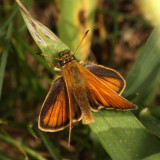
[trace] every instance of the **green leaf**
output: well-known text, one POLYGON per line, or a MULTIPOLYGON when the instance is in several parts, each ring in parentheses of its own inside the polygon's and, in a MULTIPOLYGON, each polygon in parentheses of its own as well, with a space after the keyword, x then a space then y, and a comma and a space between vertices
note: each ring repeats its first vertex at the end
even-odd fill
POLYGON ((50 153, 51 155, 54 160, 57 160, 61 159, 59 155, 57 154, 56 149, 53 145, 49 139, 49 138, 46 133, 39 130, 38 131, 40 136, 44 144, 50 153))
POLYGON ((157 139, 157 138, 151 135, 131 112, 117 111, 111 111, 103 110, 96 113, 94 114, 95 122, 90 124, 91 129, 95 132, 99 139, 101 143, 113 160, 120 160, 127 159, 125 160, 141 159, 154 153, 160 152, 160 143, 157 139))
POLYGON ((139 56, 131 70, 127 78, 127 87, 125 91, 125 96, 137 93, 138 95, 134 100, 135 103, 142 104, 147 104, 151 103, 157 92, 158 87, 159 89, 160 79, 160 46, 159 48, 160 40, 160 27, 158 26, 153 32, 146 43, 139 56))
POLYGON ((158 119, 160 119, 160 106, 152 106, 154 107, 150 107, 149 110, 153 116, 157 118, 158 119))
MULTIPOLYGON (((20 8, 20 10, 22 14, 24 20, 34 40, 43 53, 49 56, 58 57, 58 53, 66 49, 70 49, 63 43, 62 43, 60 39, 52 32, 46 27, 32 17, 28 11, 27 11, 19 0, 16 0, 20 8)), ((47 58, 46 58, 47 60, 49 59, 47 58)), ((55 62, 56 64, 56 61, 55 62)))
POLYGON ((12 24, 13 23, 11 23, 8 28, 7 35, 6 34, 6 39, 4 39, 5 43, 5 47, 3 51, 2 50, 2 55, 0 63, 0 101, 1 99, 2 89, 3 83, 5 72, 7 61, 9 51, 10 47, 10 37, 13 29, 12 24))
POLYGON ((79 0, 59 0, 61 1, 56 1, 59 8, 61 14, 60 15, 58 21, 58 26, 57 24, 58 32, 59 36, 63 42, 69 46, 72 50, 75 50, 80 42, 82 38, 82 37, 87 30, 89 30, 89 32, 83 43, 76 53, 76 58, 82 61, 85 60, 90 52, 91 38, 94 26, 94 22, 95 16, 98 0, 83 0, 85 1, 79 0))
POLYGON ((4 77, 6 65, 8 56, 8 52, 10 47, 9 43, 6 44, 8 44, 4 50, 2 54, 0 68, 0 100, 1 98, 2 89, 4 77))
POLYGON ((141 160, 159 160, 160 158, 160 153, 156 153, 158 154, 154 154, 143 159, 141 160))
MULTIPOLYGON (((152 114, 152 108, 154 108, 156 107, 152 107, 150 108, 144 108, 140 113, 140 119, 141 121, 148 130, 152 133, 158 136, 159 138, 160 136, 160 124, 159 126, 160 122, 160 119, 159 119, 152 114)), ((155 106, 157 107, 155 108, 160 108, 159 106, 155 106)))
POLYGON ((11 145, 18 147, 22 152, 23 150, 24 155, 26 155, 26 153, 27 153, 33 157, 40 160, 45 160, 47 159, 42 156, 37 152, 30 148, 26 146, 20 142, 16 140, 8 135, 0 133, 0 139, 8 143, 13 144, 11 145))
POLYGON ((13 160, 13 159, 5 155, 4 153, 0 152, 0 159, 5 160, 13 160))

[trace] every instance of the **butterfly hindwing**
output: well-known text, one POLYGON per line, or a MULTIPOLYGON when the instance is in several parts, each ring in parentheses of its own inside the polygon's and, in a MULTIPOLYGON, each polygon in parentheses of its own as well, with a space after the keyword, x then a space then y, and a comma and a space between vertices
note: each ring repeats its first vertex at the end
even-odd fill
MULTIPOLYGON (((61 130, 69 125, 69 120, 70 122, 69 115, 69 100, 67 92, 65 83, 63 78, 61 77, 59 77, 54 83, 49 92, 43 104, 39 118, 39 128, 42 130, 46 131, 50 131, 52 132, 61 130)), ((71 103, 74 104, 71 109, 72 111, 72 119, 75 121, 79 120, 79 119, 81 115, 79 107, 74 97, 71 97, 71 103)))

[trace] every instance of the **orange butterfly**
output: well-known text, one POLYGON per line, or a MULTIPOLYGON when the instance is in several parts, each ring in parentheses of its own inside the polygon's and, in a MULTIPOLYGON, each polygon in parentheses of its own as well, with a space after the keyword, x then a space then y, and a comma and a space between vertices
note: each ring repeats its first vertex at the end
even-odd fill
MULTIPOLYGON (((50 132, 54 132, 62 130, 66 127, 70 125, 70 134, 73 122, 82 120, 82 124, 87 124, 95 120, 94 119, 91 111, 97 112, 101 108, 111 109, 126 110, 136 109, 137 107, 136 105, 130 102, 124 98, 120 96, 126 86, 125 81, 119 73, 112 69, 98 65, 92 64, 86 64, 82 65, 76 61, 74 55, 70 55, 70 50, 63 50, 59 55, 60 57, 59 62, 62 67, 62 76, 56 79, 44 101, 39 117, 38 126, 41 130, 50 132)), ((85 36, 81 39, 83 40, 85 36)), ((44 56, 46 55, 40 54, 44 56)), ((70 142, 70 135, 69 140, 70 142)))

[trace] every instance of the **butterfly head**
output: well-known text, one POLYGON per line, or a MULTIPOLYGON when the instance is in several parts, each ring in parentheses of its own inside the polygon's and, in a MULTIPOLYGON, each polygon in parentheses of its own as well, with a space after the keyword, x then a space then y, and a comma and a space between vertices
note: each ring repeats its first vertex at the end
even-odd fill
POLYGON ((60 58, 61 56, 60 65, 63 66, 68 63, 75 59, 75 58, 72 54, 71 56, 70 50, 67 49, 59 53, 60 58))

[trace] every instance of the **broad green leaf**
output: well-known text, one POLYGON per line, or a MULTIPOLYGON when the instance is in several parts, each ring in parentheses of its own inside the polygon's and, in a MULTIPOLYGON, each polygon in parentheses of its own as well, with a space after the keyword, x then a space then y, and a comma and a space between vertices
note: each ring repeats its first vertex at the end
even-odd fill
MULTIPOLYGON (((160 136, 160 124, 159 126, 160 122, 160 119, 159 119, 153 115, 151 111, 152 111, 152 108, 154 108, 156 107, 151 107, 151 108, 144 108, 140 113, 140 119, 141 121, 148 130, 152 133, 158 136, 159 138, 160 136)), ((160 108, 159 106, 155 106, 157 107, 156 108, 160 108)))
POLYGON ((149 104, 153 99, 154 98, 158 88, 159 88, 160 82, 160 36, 160 27, 158 26, 153 32, 146 43, 134 65, 129 73, 128 77, 127 78, 127 87, 125 91, 125 95, 130 95, 136 93, 139 95, 134 99, 135 104, 136 103, 141 104, 149 104))
POLYGON ((154 154, 143 159, 141 160, 159 160, 160 158, 160 153, 156 153, 158 154, 154 154))
POLYGON ((160 119, 160 106, 152 106, 154 107, 150 107, 149 110, 153 116, 159 119, 160 119))
POLYGON ((160 143, 157 139, 157 138, 150 134, 139 121, 131 112, 127 112, 113 111, 102 110, 97 113, 94 114, 95 122, 90 124, 91 129, 95 132, 99 139, 101 143, 113 160, 123 160, 125 159, 128 160, 141 159, 146 157, 154 153, 160 152, 160 143))

